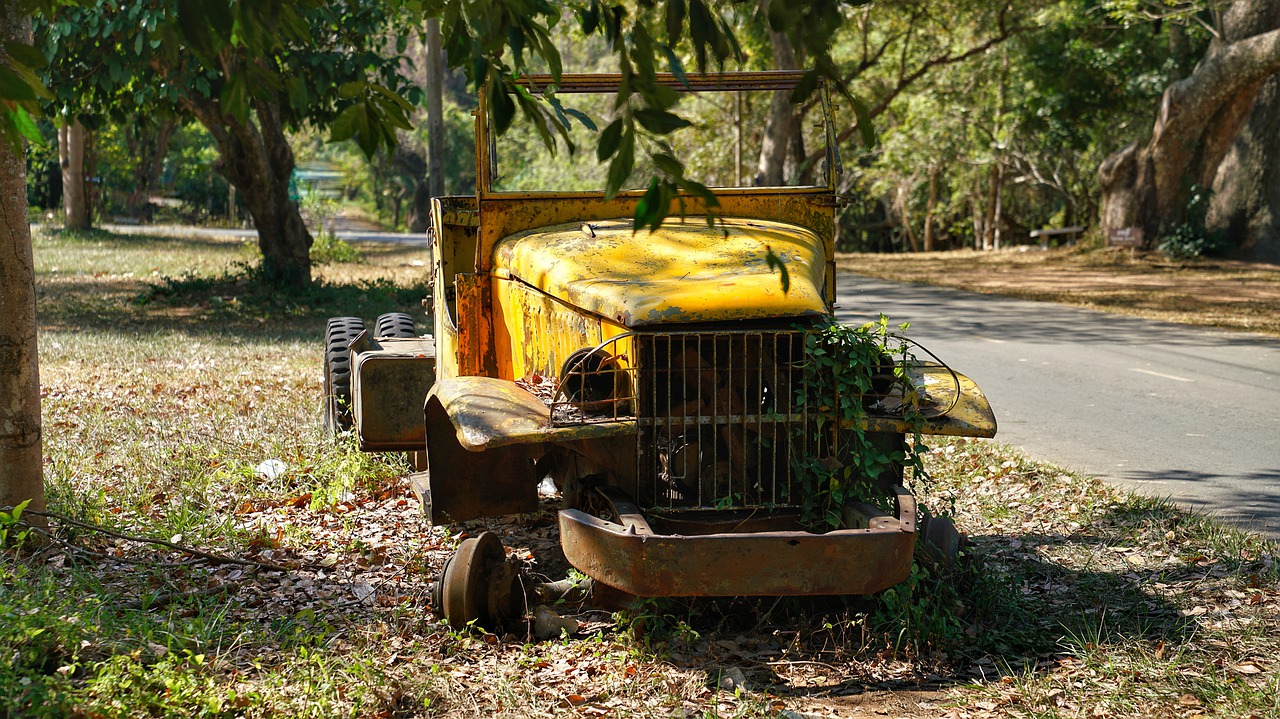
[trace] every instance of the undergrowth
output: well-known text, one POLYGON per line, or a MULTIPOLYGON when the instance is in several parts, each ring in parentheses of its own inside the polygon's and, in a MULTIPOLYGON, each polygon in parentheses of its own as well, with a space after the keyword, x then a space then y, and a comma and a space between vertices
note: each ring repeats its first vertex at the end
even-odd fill
MULTIPOLYGON (((139 540, 126 540, 54 522, 58 544, 0 550, 0 717, 285 716, 763 716, 848 713, 841 700, 877 688, 929 689, 935 705, 920 716, 938 716, 944 691, 960 715, 1135 717, 1188 715, 1211 707, 1223 716, 1279 715, 1280 599, 1274 545, 1161 501, 1138 497, 988 442, 951 439, 919 455, 930 479, 920 498, 933 514, 950 511, 972 540, 961 565, 951 571, 914 570, 906 582, 871 598, 653 600, 620 620, 602 612, 583 612, 579 635, 542 641, 519 631, 504 635, 450 630, 429 613, 428 586, 464 532, 498 531, 515 559, 545 571, 558 551, 554 512, 443 529, 424 525, 402 478, 410 470, 398 457, 361 454, 348 437, 333 441, 319 429, 322 316, 376 316, 379 307, 422 296, 413 282, 361 285, 385 261, 373 253, 361 279, 325 282, 303 299, 272 299, 240 270, 202 272, 163 283, 142 304, 110 297, 88 317, 64 302, 40 333, 48 503, 52 511, 127 533, 287 567, 285 572, 208 561, 139 540), (197 316, 191 325, 128 323, 159 308, 166 319, 197 316), (284 463, 284 472, 258 470, 267 459, 284 463), (287 333, 270 319, 301 318, 287 333), (742 676, 745 685, 725 689, 726 676, 742 676)), ((48 270, 39 275, 46 304, 113 282, 109 268, 69 286, 48 270)), ((99 252, 89 241, 56 252, 99 252)))

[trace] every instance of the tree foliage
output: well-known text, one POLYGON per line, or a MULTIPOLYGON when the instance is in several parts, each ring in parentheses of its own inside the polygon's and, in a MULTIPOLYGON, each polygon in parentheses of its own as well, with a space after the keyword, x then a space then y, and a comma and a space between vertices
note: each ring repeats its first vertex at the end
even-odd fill
POLYGON ((332 127, 336 135, 354 138, 367 152, 395 147, 394 129, 409 129, 408 88, 397 52, 382 43, 407 30, 392 3, 298 1, 282 3, 243 0, 206 2, 191 0, 112 2, 97 0, 59 9, 41 18, 36 35, 44 52, 55 59, 46 74, 56 97, 51 112, 93 126, 107 119, 174 116, 206 126, 221 152, 219 171, 237 187, 257 226, 267 278, 296 285, 308 281, 310 236, 287 189, 295 161, 285 133, 312 124, 332 127))

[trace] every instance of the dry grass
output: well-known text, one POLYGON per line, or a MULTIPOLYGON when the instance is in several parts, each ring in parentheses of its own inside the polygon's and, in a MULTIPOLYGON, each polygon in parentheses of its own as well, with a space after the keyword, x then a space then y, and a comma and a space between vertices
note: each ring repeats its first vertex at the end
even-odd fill
POLYGON ((933 480, 926 499, 935 511, 951 511, 974 540, 975 571, 946 577, 921 575, 875 599, 655 601, 626 616, 587 611, 580 636, 540 642, 522 624, 501 635, 450 631, 429 612, 426 587, 462 534, 496 530, 517 560, 550 577, 564 576, 551 503, 539 514, 446 527, 426 527, 408 494, 398 457, 364 455, 318 429, 320 337, 327 314, 370 315, 417 300, 415 253, 401 248, 364 247, 365 263, 325 268, 326 284, 303 296, 279 297, 229 268, 242 250, 217 245, 188 254, 188 241, 148 240, 151 266, 199 266, 199 274, 146 287, 135 271, 143 259, 124 248, 117 266, 107 253, 97 271, 65 285, 50 266, 78 267, 77 252, 98 253, 112 238, 39 240, 47 483, 54 510, 136 534, 169 539, 234 556, 285 564, 290 572, 254 572, 91 532, 61 530, 64 541, 36 555, 0 552, 0 716, 360 716, 624 716, 1187 717, 1214 707, 1223 717, 1280 715, 1280 608, 1274 546, 1188 513, 1022 457, 989 441, 943 443, 926 458, 933 480), (230 591, 148 607, 156 594, 225 585, 230 591), (257 468, 267 458, 284 462, 287 472, 265 477, 257 468), (746 682, 734 691, 720 685, 731 674, 746 682), (373 282, 399 272, 400 284, 373 282))
POLYGON ((889 279, 937 285, 1033 300, 1055 302, 1166 321, 1280 335, 1280 266, 1222 260, 1174 261, 1158 253, 1113 249, 1064 248, 1045 251, 1022 248, 997 252, 959 251, 886 255, 845 253, 838 256, 839 269, 889 279))

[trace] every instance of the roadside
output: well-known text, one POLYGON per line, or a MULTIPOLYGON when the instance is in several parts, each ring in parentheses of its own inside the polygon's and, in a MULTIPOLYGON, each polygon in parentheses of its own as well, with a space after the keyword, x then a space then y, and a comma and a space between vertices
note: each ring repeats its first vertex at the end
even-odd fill
POLYGON ((1249 331, 1280 336, 1280 266, 1218 259, 1176 261, 1154 252, 1135 252, 1125 249, 1062 248, 1045 251, 1023 247, 997 252, 960 251, 892 254, 838 253, 836 262, 840 270, 886 279, 944 286, 984 293, 1072 305, 1162 321, 1249 331))

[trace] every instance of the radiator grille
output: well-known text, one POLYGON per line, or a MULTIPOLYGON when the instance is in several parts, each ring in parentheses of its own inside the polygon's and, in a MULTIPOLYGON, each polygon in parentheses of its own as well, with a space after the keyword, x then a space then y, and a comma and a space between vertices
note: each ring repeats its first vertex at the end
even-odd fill
MULTIPOLYGON (((555 425, 624 420, 636 422, 636 470, 633 478, 617 478, 641 506, 675 508, 763 507, 801 504, 792 468, 802 459, 831 462, 834 471, 850 448, 841 446, 846 434, 838 430, 833 410, 841 405, 840 389, 833 378, 816 377, 808 355, 815 330, 761 330, 646 332, 619 336, 570 355, 557 381, 551 406, 555 425)), ((859 402, 870 416, 901 416, 903 384, 894 378, 891 361, 886 356, 877 385, 884 391, 859 394, 859 402)))
POLYGON ((805 369, 805 331, 738 331, 734 332, 683 332, 637 335, 634 342, 637 359, 637 468, 635 494, 643 505, 685 507, 775 505, 791 503, 791 453, 809 451, 809 444, 819 442, 815 431, 794 431, 795 426, 812 425, 808 403, 796 399, 805 369))

